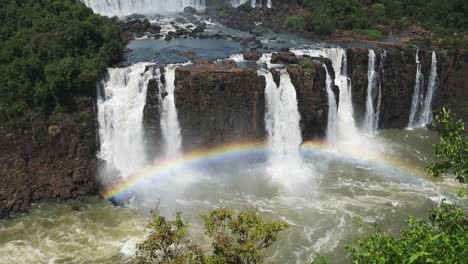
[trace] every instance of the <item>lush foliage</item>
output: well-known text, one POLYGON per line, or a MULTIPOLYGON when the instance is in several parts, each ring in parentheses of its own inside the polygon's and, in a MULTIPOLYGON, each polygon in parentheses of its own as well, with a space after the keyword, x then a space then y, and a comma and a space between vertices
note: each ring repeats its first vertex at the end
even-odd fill
POLYGON ((91 10, 83 5, 69 0, 2 0, 0 6, 0 73, 0 120, 8 120, 29 112, 44 113, 76 111, 77 106, 75 98, 79 96, 92 96, 98 79, 109 65, 120 60, 123 48, 120 30, 110 19, 93 14, 91 10))
POLYGON ((289 29, 297 30, 301 30, 303 29, 305 25, 305 21, 304 17, 297 15, 295 16, 290 16, 286 18, 285 26, 289 29))
POLYGON ((181 219, 181 213, 177 213, 175 220, 171 221, 162 216, 160 216, 158 211, 152 212, 153 218, 148 224, 147 227, 149 234, 146 240, 137 245, 137 250, 135 258, 136 263, 191 263, 203 263, 203 255, 197 245, 193 243, 187 238, 189 225, 181 219))
POLYGON ((427 167, 428 172, 437 177, 443 174, 453 174, 458 182, 459 181, 467 190, 468 180, 468 138, 464 131, 464 122, 461 120, 456 121, 452 113, 444 107, 441 114, 437 114, 433 123, 439 132, 441 137, 439 143, 434 145, 435 153, 440 160, 427 167))
POLYGON ((178 213, 175 220, 171 221, 161 216, 156 212, 153 216, 154 219, 148 224, 149 235, 146 240, 137 245, 137 252, 135 257, 136 263, 164 263, 168 264, 185 263, 236 264, 246 264, 263 263, 262 255, 262 251, 272 245, 278 238, 279 233, 283 230, 288 227, 287 223, 281 221, 275 222, 265 222, 255 211, 249 210, 245 210, 238 212, 227 209, 218 209, 210 212, 210 214, 201 216, 203 217, 206 235, 212 239, 213 254, 203 254, 199 247, 188 239, 188 224, 181 219, 181 214, 178 213))
POLYGON ((394 27, 399 27, 411 24, 415 24, 445 35, 452 35, 456 32, 462 38, 467 29, 466 16, 468 12, 468 3, 464 0, 387 0, 373 1, 351 0, 298 0, 297 2, 309 11, 309 15, 305 15, 305 29, 311 31, 321 34, 328 34, 332 33, 337 29, 349 30, 366 29, 372 29, 380 25, 384 25, 394 27))
POLYGON ((399 238, 395 238, 379 232, 376 232, 372 235, 357 239, 357 244, 348 248, 350 255, 355 263, 468 263, 468 217, 464 214, 464 210, 458 206, 442 203, 440 206, 432 211, 429 221, 410 217, 408 220, 409 229, 402 232, 399 238))

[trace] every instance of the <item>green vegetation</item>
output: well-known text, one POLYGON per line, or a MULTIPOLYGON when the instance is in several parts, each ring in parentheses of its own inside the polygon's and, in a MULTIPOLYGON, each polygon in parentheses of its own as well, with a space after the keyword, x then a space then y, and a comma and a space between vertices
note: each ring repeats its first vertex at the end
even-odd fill
POLYGON ((409 217, 408 222, 409 228, 401 233, 399 237, 395 238, 378 232, 362 238, 357 238, 357 245, 348 246, 349 254, 355 263, 468 263, 468 218, 464 213, 463 209, 455 205, 451 205, 443 202, 440 206, 432 211, 430 217, 429 221, 409 217))
POLYGON ((7 121, 20 116, 40 113, 46 115, 79 111, 79 103, 76 98, 80 96, 89 97, 93 96, 96 83, 108 66, 119 61, 124 47, 119 29, 110 19, 94 14, 91 9, 68 0, 5 0, 0 2, 0 73, 0 121, 7 121))
POLYGON ((358 32, 362 34, 364 38, 364 39, 369 40, 377 41, 378 40, 382 40, 386 38, 386 35, 382 32, 378 30, 374 29, 366 29, 364 30, 359 30, 358 32))
MULTIPOLYGON (((376 34, 375 28, 385 28, 391 30, 405 28, 411 25, 416 25, 433 32, 444 41, 448 39, 444 45, 453 43, 457 46, 448 46, 452 48, 462 48, 468 44, 465 36, 467 32, 466 14, 468 13, 468 3, 464 0, 387 0, 373 1, 351 0, 298 0, 297 3, 307 10, 307 14, 303 15, 305 23, 303 29, 323 35, 327 35, 331 34, 337 30, 348 30, 352 31, 371 30, 373 32, 363 32, 366 39, 375 40, 382 39, 383 32, 376 34)), ((285 23, 285 27, 292 30, 298 30, 298 27, 294 27, 295 23, 290 22, 288 17, 285 23)), ((297 17, 293 21, 300 21, 297 17)))
POLYGON ((437 177, 443 174, 452 174, 458 182, 462 184, 462 189, 465 189, 464 194, 468 188, 468 138, 464 131, 464 122, 461 120, 456 121, 452 113, 444 107, 441 114, 437 114, 432 126, 436 127, 439 132, 441 137, 439 143, 434 145, 435 153, 440 160, 428 166, 427 171, 431 174, 437 177))
POLYGON ((289 29, 297 30, 301 30, 303 29, 305 25, 305 21, 304 17, 300 16, 296 15, 298 16, 290 16, 286 18, 285 26, 289 29))
POLYGON ((135 257, 136 263, 163 263, 167 264, 190 263, 194 263, 201 264, 205 263, 216 264, 244 264, 263 263, 262 255, 262 251, 272 245, 278 238, 278 234, 283 230, 287 228, 288 224, 282 221, 274 222, 265 222, 255 211, 249 210, 245 210, 237 212, 229 209, 217 209, 212 211, 207 215, 202 215, 202 219, 204 220, 205 234, 212 239, 213 254, 204 254, 199 247, 188 239, 188 229, 189 225, 181 219, 181 215, 179 212, 174 221, 167 220, 165 217, 159 215, 157 211, 153 214, 153 219, 148 225, 149 235, 146 240, 137 245, 137 251, 135 257))

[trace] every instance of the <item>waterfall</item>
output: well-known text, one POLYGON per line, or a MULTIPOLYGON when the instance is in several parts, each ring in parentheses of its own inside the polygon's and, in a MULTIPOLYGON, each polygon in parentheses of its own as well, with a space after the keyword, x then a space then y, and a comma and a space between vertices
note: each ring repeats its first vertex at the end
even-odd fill
POLYGON ((323 65, 324 68, 326 72, 326 87, 328 99, 328 107, 329 107, 328 111, 327 132, 327 139, 328 143, 333 145, 336 141, 336 135, 337 109, 336 98, 332 88, 333 82, 326 66, 327 65, 323 65))
POLYGON ((417 113, 419 109, 421 109, 423 102, 423 92, 422 88, 424 84, 424 77, 422 73, 422 66, 419 60, 419 49, 417 49, 416 56, 416 61, 417 69, 415 81, 414 92, 412 100, 412 104, 410 114, 408 128, 413 128, 418 127, 419 123, 417 119, 417 113))
POLYGON ((422 88, 424 87, 424 77, 422 73, 422 67, 421 63, 419 59, 419 50, 417 50, 416 57, 417 70, 416 77, 414 92, 412 100, 411 112, 410 113, 408 127, 410 129, 427 127, 425 126, 432 121, 432 101, 434 93, 437 83, 437 59, 436 55, 434 51, 432 53, 432 57, 431 70, 428 83, 426 95, 424 97, 424 92, 422 88))
POLYGON ((180 126, 178 121, 177 110, 175 104, 175 99, 174 95, 175 87, 175 70, 180 65, 167 65, 165 68, 164 74, 165 84, 161 80, 161 74, 159 69, 157 70, 159 74, 157 80, 160 92, 161 116, 160 124, 161 126, 162 134, 165 146, 165 153, 167 157, 176 157, 180 155, 182 142, 180 126))
POLYGON ((433 50, 432 55, 431 70, 429 80, 426 97, 424 102, 424 106, 419 124, 421 127, 431 123, 432 121, 432 103, 433 97, 437 84, 437 80, 438 76, 437 71, 437 59, 436 54, 433 50))
MULTIPOLYGON (((230 2, 233 7, 237 7, 246 3, 250 1, 248 0, 231 0, 230 2)), ((257 4, 257 0, 250 0, 251 5, 253 8, 258 7, 263 7, 263 1, 261 1, 258 3, 257 4)), ((268 8, 272 8, 272 1, 270 0, 268 0, 266 6, 268 8)))
POLYGON ((359 136, 358 130, 355 123, 354 114, 354 110, 352 102, 351 81, 347 75, 347 57, 345 49, 338 47, 336 48, 306 49, 292 50, 295 54, 300 56, 307 55, 311 57, 324 57, 330 59, 335 73, 335 83, 339 88, 340 92, 339 99, 340 103, 337 112, 337 139, 347 141, 353 140, 359 136))
POLYGON ((80 0, 86 5, 92 9, 96 13, 110 17, 115 16, 127 16, 135 13, 144 14, 152 14, 170 12, 182 12, 185 7, 190 6, 198 10, 205 10, 205 0, 80 0))
POLYGON ((147 164, 146 156, 143 123, 143 110, 146 100, 147 88, 149 80, 153 77, 149 71, 145 73, 145 68, 149 63, 139 63, 126 68, 114 68, 108 69, 107 78, 102 81, 97 97, 99 137, 100 137, 100 150, 97 156, 108 165, 118 170, 121 176, 125 178, 135 173, 147 164))
POLYGON ((278 87, 275 83, 271 72, 262 70, 258 73, 266 78, 266 85, 265 89, 266 101, 266 109, 265 123, 268 136, 268 143, 271 153, 269 160, 268 170, 271 177, 274 182, 279 182, 288 189, 293 184, 300 182, 312 173, 304 165, 300 153, 300 146, 302 142, 302 136, 300 128, 300 115, 298 110, 296 92, 289 75, 287 71, 283 69, 280 73, 280 83, 278 87))
POLYGON ((376 69, 376 55, 374 51, 370 48, 368 58, 369 56, 368 69, 368 83, 366 105, 366 109, 363 128, 367 133, 372 134, 376 132, 378 128, 379 116, 380 112, 381 96, 381 84, 379 74, 376 69))

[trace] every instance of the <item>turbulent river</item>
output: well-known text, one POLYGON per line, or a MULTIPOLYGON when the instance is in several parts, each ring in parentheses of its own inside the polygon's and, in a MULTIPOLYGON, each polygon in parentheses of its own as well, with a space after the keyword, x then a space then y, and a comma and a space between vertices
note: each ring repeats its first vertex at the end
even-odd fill
MULTIPOLYGON (((321 144, 309 143, 312 147, 302 148, 301 154, 305 166, 312 168, 306 179, 308 184, 302 183, 291 191, 271 179, 265 172, 265 167, 270 165, 265 154, 260 153, 227 159, 222 162, 200 164, 192 168, 173 172, 173 177, 156 179, 152 190, 158 194, 160 212, 166 216, 174 216, 177 211, 183 212, 183 217, 191 223, 191 235, 205 247, 210 243, 204 236, 199 215, 217 207, 254 208, 270 219, 283 219, 292 225, 281 236, 280 241, 265 253, 266 260, 281 263, 308 263, 318 254, 331 254, 333 261, 338 262, 343 259, 344 247, 358 235, 367 231, 370 224, 376 224, 385 231, 396 233, 404 227, 406 214, 427 218, 428 212, 443 197, 454 198, 453 183, 425 176, 423 169, 433 158, 431 144, 437 141, 437 135, 426 130, 383 130, 374 139, 385 150, 377 155, 340 148, 329 149, 321 144)), ((17 216, 11 220, 0 221, 0 263, 105 263, 128 262, 134 251, 135 244, 144 238, 144 227, 149 218, 149 211, 157 202, 137 206, 115 207, 108 202, 93 196, 82 200, 61 203, 49 202, 35 204, 31 213, 17 216)))

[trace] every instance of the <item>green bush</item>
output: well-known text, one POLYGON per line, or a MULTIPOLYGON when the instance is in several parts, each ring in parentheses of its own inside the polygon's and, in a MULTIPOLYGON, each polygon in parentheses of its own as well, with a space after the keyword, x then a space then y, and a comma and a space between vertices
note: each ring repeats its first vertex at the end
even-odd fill
POLYGON ((286 18, 285 27, 289 30, 294 30, 299 31, 304 29, 305 25, 305 19, 303 16, 299 16, 290 16, 286 18))
POLYGON ((288 224, 282 221, 272 222, 266 222, 254 211, 250 210, 236 211, 228 209, 217 209, 212 211, 207 215, 201 215, 204 222, 205 234, 213 240, 212 247, 213 251, 212 254, 204 254, 199 247, 188 239, 188 224, 182 220, 180 212, 176 215, 176 219, 172 221, 160 216, 157 211, 153 213, 153 218, 147 225, 149 232, 147 239, 137 245, 137 251, 135 257, 136 263, 154 263, 177 264, 187 263, 200 264, 208 263, 211 264, 222 264, 227 263, 246 264, 263 263, 262 251, 272 245, 277 239, 280 232, 288 227, 288 224))
POLYGON ((382 40, 386 38, 386 35, 382 32, 378 30, 374 29, 367 29, 363 30, 358 30, 359 33, 362 34, 364 39, 374 41, 382 40))
POLYGON ((21 116, 30 111, 51 114, 58 105, 67 112, 77 111, 75 96, 93 96, 96 83, 108 66, 121 60, 124 45, 119 27, 111 19, 93 14, 92 10, 82 4, 67 0, 2 0, 0 6, 0 65, 0 121, 9 120, 21 116))
POLYGON ((464 213, 463 209, 455 205, 448 204, 443 202, 440 206, 432 211, 429 221, 410 217, 408 220, 409 229, 402 232, 400 236, 396 238, 377 232, 371 235, 357 239, 356 244, 348 247, 349 253, 355 263, 468 263, 468 218, 464 213))
POLYGON ((467 193, 468 187, 468 138, 464 131, 464 122, 461 120, 456 120, 451 111, 444 107, 441 113, 436 115, 433 125, 439 132, 441 137, 439 143, 434 145, 435 153, 439 160, 439 161, 433 163, 427 167, 427 171, 431 174, 437 177, 443 174, 450 174, 454 175, 456 180, 462 185, 461 194, 467 193))

